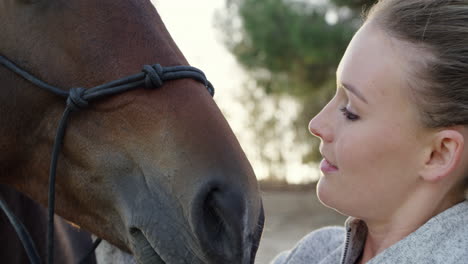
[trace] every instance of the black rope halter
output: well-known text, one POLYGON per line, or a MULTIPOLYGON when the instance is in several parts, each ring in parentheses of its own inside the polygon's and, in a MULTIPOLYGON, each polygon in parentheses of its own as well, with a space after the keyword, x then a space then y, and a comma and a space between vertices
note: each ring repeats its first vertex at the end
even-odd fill
MULTIPOLYGON (((55 184, 57 163, 70 113, 88 107, 91 102, 117 94, 143 87, 150 89, 158 88, 162 86, 165 81, 186 78, 191 78, 204 84, 211 96, 214 96, 214 89, 201 70, 190 66, 179 66, 163 67, 159 64, 151 65, 144 65, 142 72, 116 80, 91 88, 72 88, 68 91, 55 87, 44 82, 22 69, 4 56, 0 55, 0 64, 4 66, 35 85, 40 87, 66 99, 66 106, 59 123, 54 141, 51 157, 49 176, 48 205, 47 259, 47 263, 53 264, 54 242, 54 222, 55 200, 55 184)), ((31 237, 19 219, 18 220, 8 207, 3 199, 0 196, 0 208, 4 211, 17 233, 32 264, 40 263, 40 259, 31 237)), ((87 259, 98 245, 102 239, 96 239, 90 252, 80 263, 87 259)))

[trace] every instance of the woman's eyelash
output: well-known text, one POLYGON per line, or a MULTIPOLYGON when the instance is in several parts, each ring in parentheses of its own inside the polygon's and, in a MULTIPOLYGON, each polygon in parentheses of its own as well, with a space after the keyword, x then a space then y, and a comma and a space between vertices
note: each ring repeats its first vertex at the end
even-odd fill
POLYGON ((350 112, 346 107, 342 107, 340 110, 347 119, 351 121, 355 121, 359 119, 359 115, 358 117, 357 115, 350 112))

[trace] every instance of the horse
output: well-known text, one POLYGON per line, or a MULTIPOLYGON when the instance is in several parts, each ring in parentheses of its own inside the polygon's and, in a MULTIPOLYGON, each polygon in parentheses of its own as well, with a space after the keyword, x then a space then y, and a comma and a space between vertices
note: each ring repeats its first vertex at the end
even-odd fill
MULTIPOLYGON (((261 235, 264 218, 262 202, 254 172, 232 130, 203 84, 189 78, 166 82, 157 89, 137 89, 97 100, 87 108, 70 114, 56 170, 56 213, 71 223, 107 241, 121 250, 134 255, 138 263, 253 263, 261 235)), ((0 53, 47 83, 66 90, 75 87, 93 87, 141 71, 143 65, 157 63, 164 66, 189 65, 166 29, 156 9, 149 0, 2 0, 0 4, 0 53)), ((0 68, 0 184, 16 190, 43 206, 47 206, 48 196, 50 154, 58 122, 65 106, 63 99, 20 77, 4 67, 0 68)))
MULTIPOLYGON (((54 259, 56 263, 72 263, 95 264, 97 259, 99 263, 132 263, 133 258, 125 252, 121 251, 105 242, 101 242, 94 255, 90 254, 92 245, 91 235, 84 230, 75 228, 60 217, 56 215, 54 224, 55 230, 56 247, 54 251, 54 259), (107 261, 110 257, 112 261, 107 261), (89 258, 85 258, 88 254, 89 258)), ((27 229, 34 242, 39 255, 45 257, 47 249, 45 243, 42 243, 46 236, 47 214, 47 210, 23 194, 8 186, 0 184, 0 194, 14 213, 21 221, 27 229)), ((5 215, 0 212, 0 243, 2 247, 0 250, 0 258, 3 263, 30 263, 28 256, 24 250, 21 241, 16 238, 17 234, 5 215)))

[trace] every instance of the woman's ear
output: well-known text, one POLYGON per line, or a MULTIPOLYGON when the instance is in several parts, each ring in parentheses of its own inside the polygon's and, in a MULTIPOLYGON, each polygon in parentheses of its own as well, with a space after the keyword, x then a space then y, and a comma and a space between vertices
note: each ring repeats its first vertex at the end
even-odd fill
POLYGON ((462 157, 464 149, 464 137, 462 133, 455 129, 446 129, 436 133, 431 143, 430 150, 425 158, 425 163, 422 170, 420 172, 420 176, 425 180, 431 182, 437 182, 447 178, 458 166, 462 157))

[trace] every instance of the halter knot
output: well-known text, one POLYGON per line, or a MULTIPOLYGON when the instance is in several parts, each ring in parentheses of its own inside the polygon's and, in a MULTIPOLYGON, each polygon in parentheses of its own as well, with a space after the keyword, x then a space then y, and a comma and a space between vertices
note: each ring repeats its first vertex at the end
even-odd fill
POLYGON ((84 100, 84 96, 86 89, 84 88, 78 87, 80 88, 71 88, 69 91, 69 95, 67 99, 67 106, 71 108, 71 110, 76 111, 88 107, 89 103, 85 98, 84 100))
POLYGON ((142 71, 146 74, 144 79, 145 83, 145 87, 149 89, 153 88, 157 88, 163 85, 162 74, 163 76, 163 69, 161 65, 157 64, 153 65, 144 65, 142 71))

